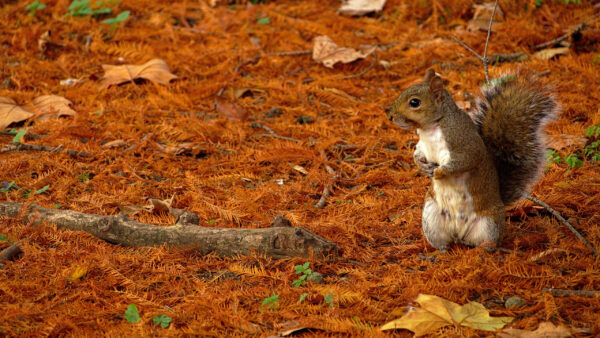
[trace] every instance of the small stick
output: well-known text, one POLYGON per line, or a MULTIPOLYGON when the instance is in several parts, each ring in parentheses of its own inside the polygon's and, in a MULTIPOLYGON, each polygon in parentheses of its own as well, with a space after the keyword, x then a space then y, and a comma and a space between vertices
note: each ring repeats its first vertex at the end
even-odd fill
POLYGON ((269 56, 289 56, 308 55, 313 53, 313 51, 311 50, 303 50, 301 51, 282 52, 267 54, 269 56))
MULTIPOLYGON (((46 137, 43 135, 27 133, 24 136, 25 139, 41 139, 46 137)), ((4 131, 0 131, 0 135, 11 136, 15 136, 17 133, 18 132, 4 131)))
POLYGON ((13 151, 30 150, 37 151, 59 152, 64 152, 72 156, 85 157, 92 157, 93 154, 81 151, 66 149, 62 149, 62 145, 58 147, 51 147, 42 145, 30 144, 17 143, 13 143, 5 146, 4 148, 0 149, 0 153, 8 152, 13 151))
POLYGON ((596 295, 600 294, 600 291, 590 290, 569 290, 561 289, 547 288, 543 288, 542 291, 543 292, 551 293, 555 296, 569 296, 574 295, 586 297, 592 297, 596 295))
POLYGON ((366 68, 366 69, 359 73, 351 75, 339 77, 338 79, 343 80, 357 78, 365 74, 373 68, 376 64, 378 60, 377 52, 373 51, 374 59, 370 66, 366 68))
POLYGON ((595 249, 576 229, 563 217, 559 213, 544 202, 534 197, 528 193, 524 191, 523 196, 524 198, 531 200, 531 201, 540 205, 549 212, 561 222, 568 227, 579 240, 593 252, 594 256, 598 257, 598 253, 595 249))
POLYGON ((300 140, 292 138, 281 136, 277 134, 270 128, 262 124, 257 122, 254 122, 249 125, 253 128, 261 128, 270 133, 268 134, 261 134, 256 136, 263 136, 272 137, 288 141, 297 142, 301 142, 300 140))
POLYGON ((331 190, 332 186, 329 182, 329 184, 327 184, 323 190, 322 196, 321 197, 317 203, 315 204, 315 208, 317 209, 321 209, 325 206, 327 198, 331 195, 331 190))
POLYGON ((11 260, 21 253, 22 253, 22 250, 20 246, 21 242, 22 241, 19 241, 14 243, 0 252, 0 262, 3 261, 11 260))
MULTIPOLYGON (((537 50, 543 49, 547 47, 552 46, 562 41, 567 39, 574 34, 575 34, 584 29, 588 24, 588 23, 584 21, 577 26, 573 30, 573 31, 551 40, 534 46, 534 49, 537 50)), ((594 19, 599 16, 600 16, 599 12, 588 19, 587 21, 590 21, 594 19)))
POLYGON ((528 59, 528 57, 525 53, 521 52, 517 53, 511 54, 492 54, 488 59, 490 65, 495 65, 495 64, 508 62, 523 61, 528 59))

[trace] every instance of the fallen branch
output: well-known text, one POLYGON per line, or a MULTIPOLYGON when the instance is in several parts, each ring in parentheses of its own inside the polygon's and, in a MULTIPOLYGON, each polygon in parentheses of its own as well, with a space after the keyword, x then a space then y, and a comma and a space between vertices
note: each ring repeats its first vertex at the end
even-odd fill
POLYGON ((550 213, 571 230, 572 233, 587 247, 593 252, 594 256, 598 257, 598 253, 595 249, 576 229, 563 217, 559 213, 544 202, 534 197, 527 192, 523 192, 523 197, 530 200, 535 203, 539 204, 541 206, 550 213))
POLYGON ((15 151, 30 150, 37 151, 60 152, 64 152, 72 156, 81 157, 90 157, 94 156, 90 153, 80 151, 67 149, 63 149, 62 146, 54 147, 32 144, 16 143, 12 143, 4 146, 6 147, 0 149, 0 153, 15 151))
POLYGON ((301 142, 300 140, 292 138, 281 136, 277 134, 270 128, 260 123, 256 122, 252 122, 249 127, 256 128, 261 128, 270 133, 268 134, 260 134, 255 136, 272 137, 288 141, 297 142, 301 142))
POLYGON ((157 226, 143 223, 130 219, 124 214, 109 216, 82 213, 70 210, 47 209, 35 204, 25 206, 19 203, 5 202, 0 202, 0 215, 11 217, 17 217, 21 208, 26 209, 22 213, 25 224, 39 225, 43 221, 54 224, 60 229, 86 232, 109 243, 132 247, 160 246, 165 244, 176 247, 189 247, 197 250, 202 254, 215 253, 221 256, 248 255, 255 251, 274 258, 304 256, 308 256, 312 253, 324 255, 337 255, 339 249, 337 245, 301 227, 281 227, 253 229, 203 227, 197 225, 198 216, 190 212, 179 209, 174 209, 170 212, 177 218, 177 223, 172 226, 157 226))
MULTIPOLYGON (((583 22, 582 22, 577 26, 572 31, 552 40, 534 46, 534 49, 537 50, 543 49, 547 47, 552 46, 559 43, 586 28, 587 24, 589 23, 585 21, 583 22)), ((600 16, 600 12, 587 19, 587 21, 590 21, 594 19, 599 16, 600 16)))
POLYGON ((575 295, 585 297, 592 297, 600 294, 600 291, 590 290, 568 290, 560 289, 548 288, 544 288, 543 287, 542 292, 550 293, 555 296, 568 296, 575 295))
POLYGON ((22 251, 20 244, 22 243, 19 241, 14 243, 0 252, 0 262, 5 261, 11 260, 23 252, 22 251))
POLYGON ((366 68, 366 69, 359 73, 351 75, 339 77, 338 79, 343 80, 357 78, 365 74, 373 68, 376 64, 378 60, 378 57, 376 52, 373 52, 374 59, 370 66, 366 68))

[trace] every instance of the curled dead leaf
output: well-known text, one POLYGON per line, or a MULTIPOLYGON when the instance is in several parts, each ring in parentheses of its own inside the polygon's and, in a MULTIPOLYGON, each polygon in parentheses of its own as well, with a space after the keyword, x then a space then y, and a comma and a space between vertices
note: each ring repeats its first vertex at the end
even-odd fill
POLYGON ((225 98, 217 96, 215 99, 215 107, 217 112, 228 118, 226 119, 237 121, 242 121, 246 120, 248 116, 248 112, 241 106, 234 102, 230 101, 225 98))
POLYGON ((338 10, 338 13, 346 15, 357 16, 361 16, 366 14, 381 12, 387 0, 343 0, 342 4, 338 10))
POLYGON ((33 116, 34 113, 24 107, 19 105, 13 100, 9 98, 5 97, 0 97, 0 129, 4 129, 12 123, 21 122, 33 116))
POLYGON ((177 78, 177 76, 171 73, 168 66, 164 60, 160 59, 153 59, 141 65, 102 65, 105 72, 102 84, 104 87, 108 87, 112 85, 116 85, 128 82, 132 82, 137 79, 144 79, 161 84, 166 85, 172 80, 177 78))
POLYGON ((171 199, 161 200, 153 198, 149 198, 148 201, 150 202, 150 206, 147 207, 147 210, 151 212, 162 212, 169 213, 173 199, 173 197, 169 198, 171 199))
POLYGON ((322 63, 329 68, 333 68, 334 64, 338 62, 349 63, 365 57, 371 54, 377 48, 373 46, 362 51, 358 51, 354 49, 345 47, 340 47, 334 43, 332 39, 327 36, 319 36, 314 39, 313 54, 313 59, 317 62, 322 63))
MULTIPOLYGON (((473 5, 473 18, 468 22, 467 30, 472 31, 488 31, 490 18, 494 9, 494 1, 482 4, 477 4, 473 5)), ((504 14, 499 5, 496 9, 496 12, 493 19, 494 23, 502 21, 504 14)))
POLYGON ((499 337, 506 338, 563 338, 572 337, 572 335, 568 329, 562 326, 556 326, 550 322, 544 322, 539 324, 538 328, 534 331, 530 331, 517 329, 512 329, 512 328, 503 330, 503 332, 499 333, 499 337))
POLYGON ((561 47, 557 48, 550 48, 541 50, 533 54, 533 57, 543 60, 549 60, 556 56, 569 54, 568 53, 570 48, 566 47, 561 47))
POLYGON ((39 110, 42 114, 38 119, 45 119, 51 117, 74 116, 78 113, 69 107, 73 104, 71 101, 61 96, 51 95, 44 95, 33 99, 32 103, 35 109, 39 110))

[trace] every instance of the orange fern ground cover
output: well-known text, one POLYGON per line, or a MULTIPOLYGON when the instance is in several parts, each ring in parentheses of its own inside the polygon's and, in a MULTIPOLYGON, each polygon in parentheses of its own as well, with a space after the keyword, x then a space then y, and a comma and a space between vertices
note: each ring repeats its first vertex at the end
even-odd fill
MULTIPOLYGON (((91 157, 71 156, 63 152, 15 151, 0 153, 0 182, 14 182, 17 188, 0 193, 0 199, 104 215, 118 215, 120 206, 145 206, 147 198, 173 199, 173 206, 199 214, 201 226, 264 228, 277 214, 337 244, 343 250, 337 260, 314 256, 274 260, 259 254, 227 258, 199 254, 188 248, 123 248, 80 232, 58 230, 50 224, 29 227, 20 220, 0 217, 0 250, 21 239, 24 254, 0 268, 0 336, 57 335, 89 336, 104 333, 121 336, 198 334, 220 336, 272 335, 300 325, 311 329, 297 334, 339 335, 412 335, 407 330, 379 331, 380 326, 403 315, 420 293, 432 294, 457 303, 480 302, 495 316, 515 317, 510 328, 533 330, 546 321, 567 327, 574 335, 600 335, 600 296, 558 295, 542 289, 600 290, 600 262, 574 235, 547 212, 525 200, 507 210, 507 234, 501 245, 511 252, 493 252, 457 245, 440 255, 424 240, 420 224, 422 201, 430 181, 411 163, 416 134, 396 128, 385 117, 384 110, 406 86, 421 80, 426 68, 433 67, 444 79, 455 100, 468 107, 485 78, 479 61, 448 37, 452 34, 482 52, 486 33, 473 26, 481 1, 431 0, 388 0, 382 12, 357 18, 336 13, 340 1, 268 1, 257 3, 192 0, 175 2, 139 0, 106 3, 113 13, 74 16, 68 0, 39 1, 47 6, 32 11, 29 1, 4 1, 0 13, 0 95, 24 108, 41 95, 56 95, 71 100, 75 116, 39 119, 40 112, 32 108, 28 120, 10 126, 44 138, 23 138, 22 142, 89 152, 91 157), (309 52, 284 55, 276 53, 312 50, 315 37, 327 35, 339 46, 376 52, 354 62, 327 67, 314 61, 309 52), (110 84, 106 66, 139 65, 158 58, 172 75, 136 75, 134 83, 110 84), (324 281, 294 288, 295 266, 308 262, 311 269, 324 275, 324 281), (130 324, 123 316, 129 304, 136 304, 142 320, 130 324), (153 322, 153 317, 164 313, 173 320, 166 330, 153 322), (333 186, 323 209, 314 208, 328 183, 333 186), (511 295, 520 297, 524 304, 509 309, 503 304, 511 295), (131 12, 124 22, 101 22, 127 10, 131 12), (258 122, 286 139, 278 138, 256 126, 258 122)), ((584 138, 586 128, 600 123, 600 36, 597 18, 589 21, 585 28, 564 41, 570 47, 544 57, 534 57, 536 45, 565 34, 598 12, 597 0, 565 5, 563 1, 501 1, 488 53, 523 53, 530 58, 520 63, 553 85, 562 108, 561 117, 548 128, 557 161, 549 162, 544 177, 532 192, 560 212, 596 247, 600 249, 600 167, 583 150, 595 137, 584 138)), ((452 325, 436 332, 446 336, 485 336, 491 333, 452 325)), ((166 227, 175 220, 166 214, 139 213, 133 219, 166 227)), ((493 78, 517 67, 515 62, 490 66, 493 78)), ((13 136, 0 135, 2 147, 9 145, 13 136)))

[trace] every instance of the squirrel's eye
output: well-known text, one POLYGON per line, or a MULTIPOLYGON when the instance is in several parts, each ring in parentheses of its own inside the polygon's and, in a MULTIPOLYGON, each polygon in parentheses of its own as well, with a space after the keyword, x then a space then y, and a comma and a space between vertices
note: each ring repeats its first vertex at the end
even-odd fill
POLYGON ((419 107, 421 105, 421 101, 419 99, 415 98, 414 98, 409 101, 409 103, 410 107, 415 108, 419 107))

